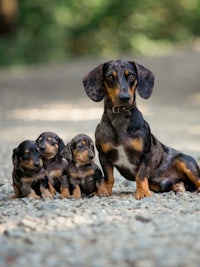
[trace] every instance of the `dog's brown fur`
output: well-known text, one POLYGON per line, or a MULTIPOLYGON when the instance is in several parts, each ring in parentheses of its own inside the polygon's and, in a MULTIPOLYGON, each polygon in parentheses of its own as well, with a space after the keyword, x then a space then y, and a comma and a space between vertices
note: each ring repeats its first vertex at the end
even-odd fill
POLYGON ((68 169, 67 170, 67 174, 69 178, 70 183, 72 186, 72 198, 79 198, 83 195, 90 196, 94 195, 103 196, 107 196, 108 194, 105 185, 101 170, 94 162, 95 153, 94 146, 93 142, 89 136, 84 134, 78 134, 66 145, 63 151, 62 155, 66 158, 69 163, 68 169))
POLYGON ((47 176, 48 178, 50 190, 53 196, 56 192, 60 193, 60 198, 67 198, 70 196, 68 179, 66 174, 65 174, 68 166, 68 162, 64 159, 62 158, 61 153, 64 147, 64 143, 63 141, 56 133, 52 132, 43 132, 37 139, 36 141, 38 144, 42 152, 42 157, 47 176))
POLYGON ((13 181, 13 186, 15 194, 15 197, 32 197, 36 199, 40 199, 42 197, 52 197, 48 188, 48 184, 45 170, 44 170, 41 156, 41 152, 36 142, 31 140, 27 140, 23 142, 17 147, 13 151, 12 159, 14 167, 12 175, 13 181))
POLYGON ((97 126, 95 135, 96 139, 96 144, 99 154, 99 158, 104 172, 107 190, 111 194, 114 181, 113 168, 116 167, 121 174, 127 179, 136 181, 136 199, 151 196, 150 189, 156 192, 161 192, 168 191, 172 189, 176 192, 185 191, 185 188, 191 190, 195 188, 200 190, 200 170, 196 162, 193 158, 163 144, 158 141, 151 132, 148 124, 143 118, 142 114, 137 108, 135 99, 137 91, 141 97, 146 99, 150 97, 154 86, 154 76, 151 71, 136 63, 128 61, 117 60, 104 63, 95 68, 85 77, 83 81, 86 92, 91 99, 97 102, 104 99, 104 112, 100 124, 97 126))

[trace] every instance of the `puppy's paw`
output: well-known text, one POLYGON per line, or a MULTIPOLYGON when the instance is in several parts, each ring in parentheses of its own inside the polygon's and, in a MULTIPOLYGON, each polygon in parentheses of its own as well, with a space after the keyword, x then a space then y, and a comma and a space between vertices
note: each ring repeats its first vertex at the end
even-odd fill
POLYGON ((80 199, 81 197, 81 191, 79 186, 76 186, 74 190, 73 189, 73 194, 69 197, 76 199, 80 199))
POLYGON ((33 198, 37 200, 41 199, 42 198, 38 195, 34 194, 30 194, 26 197, 31 198, 33 198))
POLYGON ((65 198, 69 198, 70 196, 69 189, 67 188, 62 188, 61 191, 61 193, 59 197, 61 199, 65 198))
POLYGON ((49 189, 46 189, 41 187, 40 189, 42 198, 52 198, 53 195, 51 193, 49 189))
POLYGON ((51 183, 52 182, 48 181, 49 189, 52 196, 54 196, 56 193, 56 191, 54 187, 51 183))

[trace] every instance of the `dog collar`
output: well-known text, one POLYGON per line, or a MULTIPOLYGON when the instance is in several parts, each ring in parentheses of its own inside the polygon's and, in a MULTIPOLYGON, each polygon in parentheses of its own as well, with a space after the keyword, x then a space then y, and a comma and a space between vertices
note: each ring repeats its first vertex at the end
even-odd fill
POLYGON ((115 114, 122 114, 120 113, 127 115, 131 116, 129 115, 133 114, 131 112, 131 110, 135 108, 135 103, 134 103, 129 106, 118 106, 112 107, 112 113, 115 114))

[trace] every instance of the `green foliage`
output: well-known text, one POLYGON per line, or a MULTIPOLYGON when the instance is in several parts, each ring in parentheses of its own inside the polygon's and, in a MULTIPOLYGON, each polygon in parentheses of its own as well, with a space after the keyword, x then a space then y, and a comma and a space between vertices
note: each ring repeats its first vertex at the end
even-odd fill
POLYGON ((20 0, 19 4, 17 26, 12 35, 5 37, 0 37, 0 65, 19 64, 26 64, 46 62, 56 62, 63 61, 72 57, 85 56, 85 55, 96 56, 114 57, 119 54, 133 53, 152 54, 160 53, 176 44, 185 43, 189 41, 196 36, 200 36, 200 0, 154 0, 150 1, 144 0, 128 0, 124 1, 116 0, 82 0, 78 1, 70 0, 62 0, 58 1, 48 0, 20 0))

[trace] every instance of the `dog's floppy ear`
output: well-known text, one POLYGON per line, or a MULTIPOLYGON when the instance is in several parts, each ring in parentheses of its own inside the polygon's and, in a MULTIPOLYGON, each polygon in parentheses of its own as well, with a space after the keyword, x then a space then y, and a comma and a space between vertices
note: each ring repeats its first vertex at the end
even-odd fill
POLYGON ((141 65, 137 64, 139 63, 131 62, 134 64, 137 71, 138 81, 137 90, 139 94, 142 98, 146 99, 150 97, 152 93, 154 85, 154 76, 152 72, 146 68, 141 65))
POLYGON ((87 135, 86 142, 89 148, 90 147, 91 148, 95 156, 95 149, 93 140, 88 136, 87 135))
POLYGON ((59 137, 58 140, 59 149, 58 150, 58 154, 60 155, 63 150, 65 146, 65 145, 62 139, 59 137))
POLYGON ((105 90, 103 82, 103 64, 101 64, 91 71, 88 75, 84 77, 83 82, 85 90, 87 94, 93 101, 98 102, 102 100, 104 98, 105 94, 105 90))
POLYGON ((14 148, 13 151, 12 157, 12 161, 14 166, 17 167, 18 163, 18 156, 19 152, 18 148, 14 148))
POLYGON ((67 143, 66 147, 65 145, 61 153, 61 156, 67 160, 68 161, 72 161, 73 157, 72 153, 71 142, 67 143))

